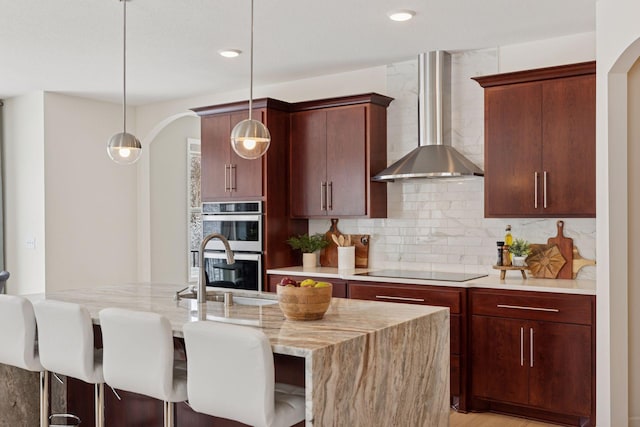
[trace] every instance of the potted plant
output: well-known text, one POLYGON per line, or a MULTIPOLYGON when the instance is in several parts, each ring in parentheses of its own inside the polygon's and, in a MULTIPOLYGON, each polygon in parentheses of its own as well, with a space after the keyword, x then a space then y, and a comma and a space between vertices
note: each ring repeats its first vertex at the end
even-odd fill
POLYGON ((317 251, 326 247, 329 243, 325 238, 325 234, 317 233, 312 235, 304 234, 290 237, 286 242, 295 250, 300 250, 303 254, 303 268, 314 268, 317 264, 317 251))
POLYGON ((511 265, 521 267, 525 266, 525 259, 531 253, 530 243, 524 239, 516 238, 513 242, 509 247, 509 251, 513 256, 511 265))

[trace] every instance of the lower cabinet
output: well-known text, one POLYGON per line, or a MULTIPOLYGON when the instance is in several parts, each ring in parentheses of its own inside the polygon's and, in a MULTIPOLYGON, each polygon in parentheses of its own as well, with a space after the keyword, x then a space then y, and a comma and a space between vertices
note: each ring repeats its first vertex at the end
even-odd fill
MULTIPOLYGON (((320 281, 321 280, 325 280, 328 282, 332 283, 332 297, 347 298, 347 281, 330 278, 326 278, 314 277, 314 280, 320 281)), ((268 274, 266 291, 275 293, 277 290, 276 286, 282 279, 286 277, 290 277, 295 280, 301 280, 303 276, 270 275, 268 274)))
POLYGON ((360 282, 348 281, 348 298, 403 303, 449 307, 450 311, 450 350, 451 354, 450 367, 450 389, 452 405, 461 412, 466 412, 468 407, 467 380, 467 344, 466 289, 449 287, 422 285, 414 285, 374 282, 360 282))
POLYGON ((484 289, 471 289, 469 293, 471 318, 470 322, 471 388, 473 410, 496 410, 571 425, 587 426, 595 424, 595 300, 593 296, 511 291, 499 291, 484 289))

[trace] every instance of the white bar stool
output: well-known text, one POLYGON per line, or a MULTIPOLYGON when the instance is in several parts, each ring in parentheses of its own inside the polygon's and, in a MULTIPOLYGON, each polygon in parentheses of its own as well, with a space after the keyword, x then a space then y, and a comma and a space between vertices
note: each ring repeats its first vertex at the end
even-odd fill
POLYGON ((48 427, 49 397, 49 376, 40 362, 36 346, 36 320, 32 304, 26 298, 10 295, 0 295, 0 344, 0 363, 9 365, 30 371, 40 373, 40 427, 48 427))
POLYGON ((94 348, 94 339, 92 319, 88 310, 83 305, 53 300, 45 300, 34 303, 34 307, 38 328, 38 340, 40 360, 43 366, 48 371, 75 378, 94 385, 95 391, 95 427, 104 427, 104 380, 102 366, 102 351, 94 348))
POLYGON ((208 321, 200 321, 185 324, 183 328, 187 359, 188 392, 189 404, 195 411, 214 416, 238 421, 248 425, 260 427, 275 426, 282 427, 295 425, 305 419, 305 396, 303 388, 275 383, 273 355, 269 341, 263 332, 249 327, 208 321))
POLYGON ((169 320, 159 314, 114 308, 100 310, 99 314, 103 340, 103 367, 105 380, 111 387, 147 396, 164 401, 164 427, 173 427, 175 420, 175 402, 187 401, 186 368, 184 362, 174 360, 173 332, 169 320))

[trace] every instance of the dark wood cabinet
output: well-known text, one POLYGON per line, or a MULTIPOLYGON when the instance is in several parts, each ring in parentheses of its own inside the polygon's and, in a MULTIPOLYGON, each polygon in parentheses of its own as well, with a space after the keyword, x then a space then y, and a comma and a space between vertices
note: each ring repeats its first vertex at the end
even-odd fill
POLYGON ((493 409, 570 425, 592 425, 595 421, 595 346, 594 297, 581 295, 542 294, 533 292, 503 291, 473 289, 469 291, 470 298, 471 376, 472 410, 493 409))
MULTIPOLYGON (((332 283, 332 297, 347 298, 347 281, 331 278, 325 278, 315 277, 315 280, 319 281, 322 280, 332 283)), ((277 290, 276 285, 285 277, 290 277, 295 280, 300 281, 307 276, 297 276, 275 275, 268 275, 266 291, 275 293, 277 290)))
MULTIPOLYGON (((231 147, 230 137, 233 127, 241 121, 248 118, 248 102, 240 102, 203 107, 193 109, 201 118, 201 197, 203 202, 233 200, 259 200, 276 199, 288 182, 289 122, 289 104, 284 102, 269 98, 253 100, 253 118, 262 121, 268 128, 272 137, 269 149, 265 155, 258 159, 248 160, 237 155, 231 147)), ((286 194, 279 203, 287 203, 286 194)))
POLYGON ((450 389, 452 404, 459 411, 466 412, 468 404, 467 384, 467 342, 466 289, 440 286, 414 285, 374 282, 360 282, 348 281, 348 288, 349 298, 400 303, 418 304, 448 307, 450 311, 450 351, 451 355, 450 368, 450 389))
MULTIPOLYGON (((214 114, 206 114, 199 110, 195 110, 201 115, 201 196, 203 202, 226 200, 232 198, 238 200, 254 200, 263 198, 263 166, 264 158, 248 160, 237 155, 231 147, 230 140, 231 131, 236 124, 248 117, 248 111, 229 112, 214 114)), ((266 123, 267 110, 263 109, 254 110, 253 117, 260 118, 262 122, 266 123)), ((280 141, 276 140, 272 142, 276 145, 280 144, 287 145, 287 141, 280 141)), ((210 109, 205 112, 211 113, 210 109)))
POLYGON ((392 99, 376 94, 363 95, 294 104, 291 116, 291 158, 290 200, 292 217, 307 218, 332 216, 349 217, 386 217, 386 184, 370 181, 373 175, 386 167, 386 109, 392 99))
POLYGON ((595 217, 595 61, 563 66, 474 78, 485 90, 485 217, 595 217))

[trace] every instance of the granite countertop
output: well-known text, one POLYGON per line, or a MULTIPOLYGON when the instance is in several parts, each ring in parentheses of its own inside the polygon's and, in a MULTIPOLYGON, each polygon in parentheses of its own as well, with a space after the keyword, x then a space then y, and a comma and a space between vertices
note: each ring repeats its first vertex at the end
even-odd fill
MULTIPOLYGON (((323 347, 329 346, 438 312, 441 307, 410 305, 403 305, 334 298, 323 319, 315 321, 287 321, 277 304, 259 306, 235 304, 230 307, 225 307, 223 302, 208 301, 206 305, 206 315, 208 320, 239 324, 261 328, 270 339, 274 352, 288 355, 303 356, 308 352, 323 347)), ((182 337, 182 326, 188 322, 197 321, 199 317, 196 299, 182 299, 178 301, 174 300, 175 293, 185 287, 181 284, 143 283, 132 283, 74 290, 53 291, 29 296, 32 301, 43 299, 54 299, 82 304, 89 310, 95 323, 99 324, 98 313, 102 308, 115 307, 159 313, 170 319, 175 336, 182 337)), ((273 300, 277 298, 276 294, 233 290, 234 295, 256 297, 273 300)), ((220 288, 221 293, 230 290, 220 288)))
POLYGON ((484 288, 508 290, 516 290, 559 293, 589 295, 596 295, 596 281, 592 280, 576 279, 572 280, 564 279, 547 279, 531 278, 523 279, 519 271, 507 272, 506 280, 501 280, 497 274, 462 282, 415 279, 369 276, 357 274, 374 272, 376 269, 364 269, 342 270, 330 267, 318 267, 311 269, 305 269, 299 266, 267 270, 269 274, 331 278, 349 281, 367 282, 368 281, 390 283, 424 285, 470 288, 484 288))

